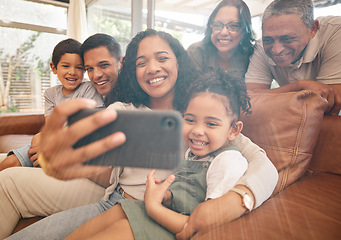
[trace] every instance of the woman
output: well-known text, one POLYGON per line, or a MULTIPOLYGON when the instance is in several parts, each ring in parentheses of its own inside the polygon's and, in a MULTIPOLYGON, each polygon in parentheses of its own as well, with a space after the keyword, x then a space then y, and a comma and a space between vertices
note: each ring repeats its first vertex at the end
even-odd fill
MULTIPOLYGON (((191 68, 188 63, 187 56, 180 43, 168 34, 151 30, 147 30, 137 35, 131 42, 127 48, 127 51, 115 90, 119 100, 128 104, 123 104, 127 108, 131 109, 133 104, 137 108, 164 109, 182 108, 183 104, 182 101, 178 101, 185 92, 189 84, 192 80, 191 75, 185 75, 191 68)), ((245 191, 253 198, 252 192, 255 193, 255 207, 257 207, 265 200, 269 197, 277 181, 277 171, 259 148, 244 136, 240 136, 231 143, 241 149, 242 154, 246 157, 250 165, 250 169, 238 183, 237 187, 245 191), (260 181, 256 183, 250 178, 254 179, 255 174, 260 181), (248 186, 252 191, 248 190, 248 186)), ((242 215, 246 210, 241 204, 240 196, 234 192, 231 191, 220 198, 208 201, 199 205, 191 216, 186 227, 179 235, 185 239, 189 238, 193 233, 201 230, 198 226, 211 227, 219 223, 235 219, 242 215), (210 217, 205 216, 206 211, 210 213, 210 217), (207 226, 200 221, 206 221, 207 226)), ((104 228, 105 224, 98 218, 94 218, 75 231, 70 237, 70 239, 80 239, 85 238, 98 231, 104 228)), ((120 178, 120 183, 125 180, 123 175, 127 168, 125 168, 120 178)), ((123 186, 122 186, 128 194, 135 195, 123 186)), ((116 103, 111 106, 122 105, 122 103, 116 103)), ((144 184, 146 174, 140 184, 144 184)), ((123 225, 120 227, 127 227, 127 225, 123 225)))
POLYGON ((254 34, 252 30, 250 12, 248 6, 241 0, 226 0, 220 2, 210 15, 207 25, 204 38, 202 41, 192 44, 187 50, 189 55, 194 62, 197 68, 202 74, 222 68, 226 71, 231 69, 238 70, 244 75, 247 69, 249 61, 249 57, 252 55, 254 47, 254 34))
MULTIPOLYGON (((134 108, 166 109, 181 108, 182 104, 180 96, 184 94, 188 85, 196 74, 191 66, 189 57, 179 42, 169 34, 149 29, 138 34, 127 47, 127 51, 115 90, 120 101, 131 104, 115 103, 112 107, 116 108, 136 109, 134 108)), ((77 150, 71 148, 75 142, 89 133, 115 119, 116 113, 109 110, 103 111, 80 121, 69 127, 63 127, 68 116, 81 109, 95 106, 87 101, 78 100, 73 101, 77 104, 63 104, 57 107, 49 123, 42 130, 42 140, 40 156, 40 160, 44 162, 44 169, 48 174, 61 179, 69 179, 79 177, 85 177, 98 172, 102 167, 86 166, 80 164, 122 143, 126 140, 124 134, 118 132, 113 135, 77 150)), ((249 163, 250 169, 238 183, 236 187, 248 193, 255 201, 254 207, 257 207, 270 196, 277 182, 277 171, 261 149, 244 136, 240 136, 231 143, 237 146, 249 163), (256 177, 258 181, 254 181, 256 177)), ((191 215, 187 224, 180 236, 186 239, 195 233, 224 222, 232 220, 242 215, 246 210, 242 205, 241 196, 234 192, 229 192, 222 197, 200 204, 191 215), (206 212, 215 212, 214 217, 207 217, 206 212)), ((128 195, 137 199, 143 200, 146 179, 149 169, 125 168, 119 179, 120 185, 128 195)), ((39 233, 43 228, 39 222, 23 230, 19 235, 12 235, 18 238, 28 236, 34 232, 39 233)), ((83 227, 75 233, 86 234, 93 228, 83 227)), ((61 239, 70 233, 65 234, 65 229, 58 229, 58 235, 61 239)), ((113 186, 107 190, 107 194, 118 195, 113 186)), ((35 239, 44 239, 50 238, 48 234, 42 237, 38 235, 35 239)), ((79 215, 66 215, 78 221, 79 215)), ((160 178, 165 179, 169 172, 164 172, 160 178)), ((64 218, 59 218, 58 225, 62 224, 64 218)), ((112 180, 117 179, 118 175, 112 174, 112 180)), ((103 201, 110 207, 112 203, 103 201)))

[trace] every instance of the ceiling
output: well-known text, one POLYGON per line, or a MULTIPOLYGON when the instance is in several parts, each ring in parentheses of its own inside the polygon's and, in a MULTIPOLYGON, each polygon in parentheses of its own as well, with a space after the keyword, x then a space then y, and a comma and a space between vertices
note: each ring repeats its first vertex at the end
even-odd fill
MULTIPOLYGON (((185 13, 193 13, 208 16, 220 0, 155 0, 155 5, 157 10, 176 12, 185 13)), ((261 15, 264 10, 269 3, 274 0, 243 0, 248 6, 250 10, 252 16, 256 16, 261 15)), ((86 4, 92 4, 96 2, 100 2, 103 7, 115 6, 117 4, 121 9, 124 8, 130 9, 132 1, 139 1, 137 0, 85 0, 86 4)), ((321 5, 324 6, 336 4, 341 2, 341 0, 312 0, 315 2, 315 6, 321 5)), ((66 4, 70 2, 70 0, 44 0, 51 2, 61 2, 62 4, 66 4)), ((143 0, 145 3, 149 0, 143 0)), ((37 1, 45 1, 43 0, 34 0, 37 1)))
MULTIPOLYGON (((156 7, 161 10, 161 9, 170 11, 181 12, 187 12, 199 14, 208 16, 212 12, 214 8, 220 1, 218 0, 156 0, 156 7)), ((252 15, 258 15, 262 13, 266 6, 273 0, 245 0, 246 4, 248 5, 252 15)))
MULTIPOLYGON (((220 0, 155 0, 155 10, 166 11, 184 13, 192 13, 206 16, 210 16, 209 15, 220 0)), ((94 3, 99 4, 104 7, 115 8, 112 6, 120 6, 121 9, 124 8, 130 9, 132 1, 138 1, 136 0, 85 0, 86 4, 92 4, 94 3)), ((244 0, 249 7, 251 12, 251 16, 259 15, 263 12, 265 8, 272 0, 244 0)), ((144 0, 144 3, 147 4, 147 0, 144 0)))
MULTIPOLYGON (((220 0, 155 0, 155 8, 158 10, 185 13, 193 13, 208 16, 220 0)), ((262 14, 267 5, 274 0, 243 0, 248 6, 250 10, 252 16, 257 16, 262 14)), ((139 1, 137 0, 85 0, 86 4, 91 4, 95 2, 99 2, 103 6, 115 6, 116 4, 122 8, 128 8, 130 9, 132 1, 139 1)), ((341 2, 341 0, 314 0, 315 5, 320 4, 326 4, 330 5, 335 4, 341 2)), ((144 0, 145 4, 149 0, 144 0)), ((67 0, 58 0, 61 1, 69 1, 67 0)))

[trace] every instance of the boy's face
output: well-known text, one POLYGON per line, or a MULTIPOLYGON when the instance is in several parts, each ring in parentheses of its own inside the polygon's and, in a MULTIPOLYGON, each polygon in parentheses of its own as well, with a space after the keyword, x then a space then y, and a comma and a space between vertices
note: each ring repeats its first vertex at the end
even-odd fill
POLYGON ((57 74, 59 80, 62 84, 63 85, 63 89, 62 90, 64 95, 67 96, 74 92, 76 88, 80 85, 83 80, 84 73, 84 69, 83 64, 81 57, 77 54, 69 53, 65 53, 61 58, 56 68, 53 64, 52 62, 50 65, 52 70, 54 74, 57 74))
POLYGON ((87 72, 90 79, 100 95, 107 95, 115 86, 117 81, 118 73, 120 65, 116 58, 110 54, 109 50, 105 46, 101 46, 96 48, 88 50, 84 53, 84 61, 85 69, 87 72))
POLYGON ((221 96, 217 97, 217 95, 212 93, 201 93, 191 99, 184 115, 183 132, 183 136, 185 141, 191 149, 192 153, 200 157, 204 157, 212 152, 228 145, 229 143, 229 138, 233 130, 231 126, 232 119, 228 114, 225 106, 222 101, 221 96))

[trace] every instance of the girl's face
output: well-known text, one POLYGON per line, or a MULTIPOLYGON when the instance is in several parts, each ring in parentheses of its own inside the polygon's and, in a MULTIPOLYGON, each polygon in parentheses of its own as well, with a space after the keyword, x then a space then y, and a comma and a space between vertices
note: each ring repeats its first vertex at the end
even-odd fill
POLYGON ((239 19, 238 10, 235 6, 223 6, 218 12, 211 25, 212 30, 211 39, 212 43, 218 50, 221 53, 233 52, 236 49, 242 38, 242 32, 241 28, 238 29, 238 25, 240 27, 239 19), (221 29, 218 25, 223 26, 220 24, 229 24, 221 29))
MULTIPOLYGON (((222 101, 222 96, 212 93, 206 92, 204 93, 200 93, 191 99, 184 115, 183 132, 183 136, 185 141, 191 149, 192 153, 200 157, 204 157, 216 150, 226 146, 229 144, 230 137, 233 132, 233 127, 231 127, 232 121, 232 117, 228 115, 226 108, 222 101)), ((224 97, 228 103, 227 97, 224 97)))
POLYGON ((83 80, 84 72, 84 68, 83 63, 81 58, 78 54, 70 53, 66 53, 62 56, 56 67, 52 62, 50 65, 52 70, 55 75, 56 73, 59 80, 62 84, 63 86, 62 91, 65 96, 72 94, 81 83, 83 80))
POLYGON ((136 60, 136 75, 138 83, 143 90, 151 97, 151 102, 158 99, 168 97, 172 99, 174 95, 174 87, 177 80, 178 74, 178 65, 176 57, 173 52, 169 45, 166 41, 161 38, 157 36, 148 36, 141 41, 138 48, 136 60))

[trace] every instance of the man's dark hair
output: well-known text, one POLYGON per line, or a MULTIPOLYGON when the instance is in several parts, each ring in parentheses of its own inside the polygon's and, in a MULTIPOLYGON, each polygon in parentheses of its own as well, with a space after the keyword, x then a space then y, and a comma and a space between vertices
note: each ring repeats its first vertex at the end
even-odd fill
POLYGON ((117 40, 113 37, 109 35, 100 33, 97 33, 87 38, 81 46, 80 50, 82 58, 84 62, 84 53, 89 50, 102 46, 105 46, 113 57, 118 61, 122 56, 121 47, 117 40))
POLYGON ((56 68, 62 56, 66 53, 77 54, 81 56, 80 53, 80 51, 81 43, 74 39, 68 38, 70 39, 63 40, 58 43, 55 47, 52 54, 52 62, 55 67, 56 68))

